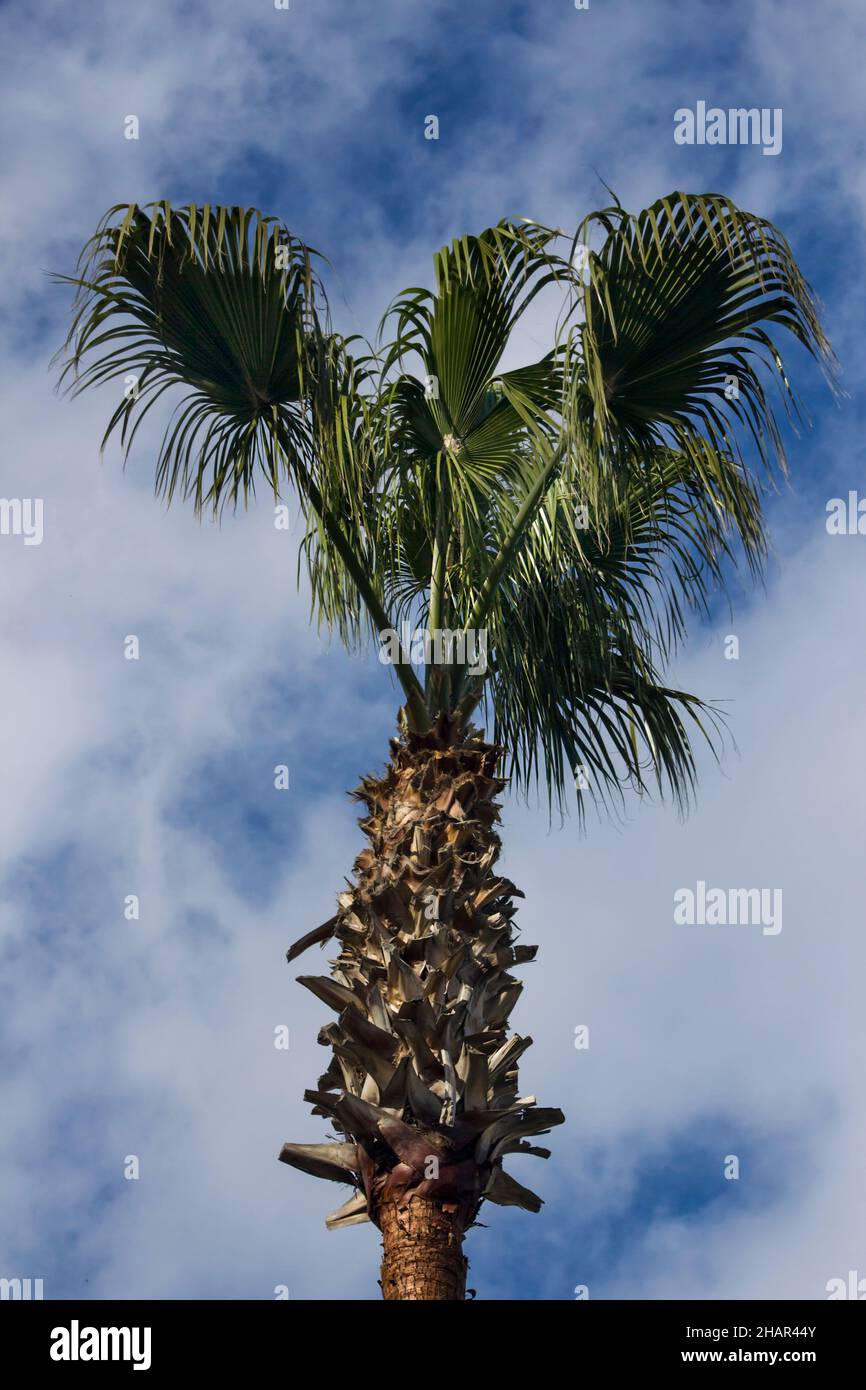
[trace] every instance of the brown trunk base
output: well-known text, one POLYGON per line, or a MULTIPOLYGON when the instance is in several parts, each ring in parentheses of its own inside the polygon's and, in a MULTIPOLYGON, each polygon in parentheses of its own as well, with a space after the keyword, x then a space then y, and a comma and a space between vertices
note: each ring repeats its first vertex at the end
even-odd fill
POLYGON ((456 1213, 444 1212, 440 1203, 420 1197, 411 1200, 402 1208, 394 1202, 383 1203, 379 1212, 384 1256, 381 1268, 381 1285, 384 1300, 464 1300, 468 1262, 462 1252, 463 1231, 456 1213))

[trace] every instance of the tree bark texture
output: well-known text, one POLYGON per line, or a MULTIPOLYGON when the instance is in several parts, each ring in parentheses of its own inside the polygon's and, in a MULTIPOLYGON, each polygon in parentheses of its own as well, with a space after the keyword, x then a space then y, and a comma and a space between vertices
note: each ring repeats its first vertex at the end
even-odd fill
POLYGON ((393 1202, 383 1203, 379 1213, 383 1240, 382 1291, 384 1300, 417 1301, 428 1300, 461 1301, 465 1298, 467 1261, 462 1251, 463 1233, 457 1213, 444 1210, 442 1204, 432 1200, 416 1197, 403 1205, 393 1202))

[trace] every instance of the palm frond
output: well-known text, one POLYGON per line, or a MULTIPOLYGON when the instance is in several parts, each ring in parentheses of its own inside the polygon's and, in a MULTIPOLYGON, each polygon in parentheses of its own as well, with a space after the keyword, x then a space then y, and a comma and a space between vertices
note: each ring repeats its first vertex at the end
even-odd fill
MULTIPOLYGON (((77 287, 72 326, 63 350, 60 380, 74 394, 123 376, 127 388, 108 422, 102 448, 117 428, 127 456, 142 421, 164 393, 176 387, 186 390, 170 417, 156 461, 156 491, 170 502, 176 493, 218 513, 226 503, 248 502, 262 474, 276 500, 287 482, 295 486, 320 546, 332 555, 331 567, 311 566, 314 597, 322 615, 350 643, 362 628, 389 625, 374 564, 363 542, 362 492, 356 485, 364 466, 353 451, 365 407, 358 388, 365 366, 353 363, 344 341, 330 331, 327 297, 317 268, 321 258, 274 218, 236 207, 173 207, 163 201, 143 208, 135 204, 111 208, 80 256, 77 275, 55 277, 77 287)), ((423 719, 418 681, 402 663, 396 671, 419 717, 423 719)), ((315 550, 308 532, 308 555, 315 550)))
POLYGON ((56 277, 77 287, 75 311, 65 349, 61 380, 73 393, 123 377, 127 385, 104 434, 102 448, 117 428, 127 456, 143 419, 166 391, 178 387, 186 391, 171 415, 156 462, 156 490, 170 500, 178 490, 198 508, 249 499, 259 472, 276 493, 282 464, 276 425, 280 411, 285 441, 301 459, 309 453, 304 417, 306 359, 328 310, 317 268, 318 254, 294 237, 283 224, 254 210, 194 205, 177 209, 162 201, 144 208, 135 204, 111 209, 82 253, 76 275, 56 277))
POLYGON ((691 456, 693 466, 706 483, 725 491, 719 456, 738 455, 745 435, 757 461, 767 473, 786 462, 781 433, 764 382, 775 377, 790 418, 798 419, 798 404, 772 331, 784 328, 833 376, 832 354, 820 323, 817 304, 784 236, 767 220, 743 211, 722 195, 673 193, 633 217, 617 206, 590 215, 579 227, 574 244, 587 245, 597 227, 607 233, 600 250, 587 253, 588 279, 578 295, 584 318, 576 331, 580 349, 570 407, 600 454, 614 463, 625 445, 631 456, 651 457, 660 444, 670 444, 691 456))

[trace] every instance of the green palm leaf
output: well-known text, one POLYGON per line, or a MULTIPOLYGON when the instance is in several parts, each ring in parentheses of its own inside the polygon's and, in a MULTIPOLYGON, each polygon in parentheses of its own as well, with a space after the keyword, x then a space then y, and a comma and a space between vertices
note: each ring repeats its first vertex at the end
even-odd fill
POLYGON ((672 194, 633 217, 617 206, 589 216, 580 226, 575 243, 585 244, 597 226, 608 233, 601 249, 588 255, 589 279, 578 296, 584 319, 578 330, 581 353, 576 406, 599 451, 627 449, 646 458, 661 443, 672 442, 689 453, 701 475, 721 481, 715 454, 736 452, 744 429, 761 466, 785 465, 782 439, 766 393, 765 378, 776 376, 787 408, 796 413, 796 402, 780 353, 769 329, 785 329, 828 368, 832 360, 811 289, 799 270, 786 239, 770 222, 742 211, 721 195, 672 194))
POLYGON ((317 254, 294 238, 282 224, 255 211, 193 206, 180 209, 162 203, 111 209, 83 253, 76 277, 58 277, 78 286, 78 297, 61 378, 76 393, 123 376, 128 385, 107 426, 102 447, 118 427, 127 455, 142 421, 164 393, 175 386, 185 389, 166 430, 156 464, 156 490, 170 500, 178 489, 198 507, 249 498, 259 471, 276 491, 281 463, 276 421, 282 420, 284 441, 303 459, 307 443, 302 417, 306 385, 304 380, 326 302, 315 267, 317 254))

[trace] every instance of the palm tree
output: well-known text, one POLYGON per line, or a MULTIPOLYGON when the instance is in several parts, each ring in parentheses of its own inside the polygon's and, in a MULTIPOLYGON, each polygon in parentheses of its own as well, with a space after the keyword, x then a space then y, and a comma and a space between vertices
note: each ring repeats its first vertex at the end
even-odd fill
POLYGON ((832 375, 832 358, 812 296, 780 231, 721 196, 673 194, 634 216, 615 203, 583 220, 573 238, 531 222, 506 221, 437 252, 434 289, 407 289, 384 316, 377 350, 333 330, 319 256, 276 220, 234 207, 113 207, 85 247, 75 275, 76 301, 60 379, 73 391, 125 377, 102 444, 117 428, 127 454, 142 420, 167 390, 182 387, 156 458, 156 491, 218 514, 266 481, 275 501, 296 496, 306 525, 302 548, 317 620, 356 650, 374 636, 401 686, 402 705, 386 768, 356 789, 366 841, 333 917, 290 947, 289 962, 313 944, 337 943, 330 973, 298 977, 337 1016, 318 1036, 332 1058, 307 1099, 334 1131, 328 1143, 284 1145, 282 1161, 354 1191, 326 1223, 332 1229, 372 1220, 382 1231, 384 1298, 456 1300, 465 1297, 464 1235, 485 1201, 539 1211, 541 1200, 502 1167, 508 1154, 550 1155, 530 1142, 565 1118, 519 1090, 518 1061, 532 1040, 509 1032, 508 1018, 523 988, 513 972, 537 952, 517 939, 514 884, 499 871, 499 799, 508 779, 520 790, 543 786, 552 807, 572 796, 611 809, 632 789, 689 804, 695 781, 694 738, 719 746, 718 710, 664 683, 664 667, 683 636, 689 610, 702 610, 739 561, 759 572, 766 550, 761 496, 785 463, 780 428, 765 389, 774 375, 788 413, 798 410, 771 331, 786 328, 832 375), (530 305, 549 318, 549 348, 539 359, 506 371, 501 364, 530 305))

